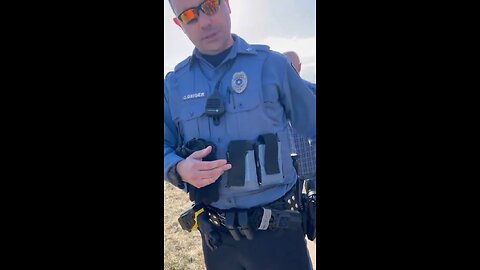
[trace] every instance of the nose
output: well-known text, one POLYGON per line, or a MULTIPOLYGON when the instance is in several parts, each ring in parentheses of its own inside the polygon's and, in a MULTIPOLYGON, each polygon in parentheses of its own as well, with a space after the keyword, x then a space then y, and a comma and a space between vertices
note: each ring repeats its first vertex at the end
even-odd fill
POLYGON ((205 30, 211 27, 211 16, 206 15, 206 14, 202 12, 204 11, 200 11, 201 14, 200 15, 199 13, 198 22, 199 27, 203 30, 205 30))

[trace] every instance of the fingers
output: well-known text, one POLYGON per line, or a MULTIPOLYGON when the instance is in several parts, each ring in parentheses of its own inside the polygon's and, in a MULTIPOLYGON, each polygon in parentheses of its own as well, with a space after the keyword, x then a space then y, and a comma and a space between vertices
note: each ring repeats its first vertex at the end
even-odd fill
POLYGON ((217 181, 224 172, 230 169, 231 169, 231 164, 225 164, 221 166, 211 170, 200 170, 194 173, 188 182, 194 186, 198 188, 201 188, 211 184, 217 181))
POLYGON ((217 176, 216 176, 208 178, 203 178, 198 180, 191 184, 198 188, 202 188, 209 185, 214 183, 218 180, 219 180, 221 175, 217 176))
POLYGON ((225 165, 214 169, 208 170, 201 170, 196 173, 197 178, 202 179, 215 178, 217 178, 224 173, 223 172, 231 168, 231 164, 225 164, 225 165))
POLYGON ((199 162, 194 165, 194 169, 203 170, 212 170, 223 166, 227 164, 227 160, 223 159, 218 159, 220 160, 209 161, 205 161, 199 162))
POLYGON ((223 171, 226 171, 232 168, 232 165, 230 164, 226 164, 222 166, 221 167, 223 171))
POLYGON ((202 179, 198 181, 195 182, 197 188, 202 188, 209 185, 214 183, 215 182, 220 178, 218 177, 214 177, 212 178, 202 179))
POLYGON ((193 152, 190 156, 192 158, 197 159, 201 159, 207 156, 212 151, 212 147, 210 146, 209 146, 204 149, 193 152))
POLYGON ((200 188, 215 182, 225 171, 231 169, 232 165, 231 164, 227 164, 227 160, 223 159, 216 160, 212 161, 202 161, 201 158, 209 154, 212 150, 211 146, 210 146, 202 150, 195 152, 186 159, 181 161, 177 165, 177 171, 185 182, 189 183, 195 187, 200 188))
POLYGON ((211 184, 215 182, 219 179, 220 176, 215 177, 203 178, 194 180, 190 180, 189 183, 197 188, 202 188, 211 184))

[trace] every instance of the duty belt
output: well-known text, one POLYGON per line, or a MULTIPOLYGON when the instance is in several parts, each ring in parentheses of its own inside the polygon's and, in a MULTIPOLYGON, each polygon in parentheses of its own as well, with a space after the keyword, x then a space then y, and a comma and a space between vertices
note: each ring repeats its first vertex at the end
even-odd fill
POLYGON ((248 209, 237 209, 221 210, 210 206, 206 207, 210 222, 218 228, 228 231, 235 240, 240 240, 242 234, 249 240, 253 239, 252 231, 261 230, 298 229, 302 227, 302 217, 299 211, 300 205, 300 199, 295 197, 294 189, 281 198, 267 205, 248 209))

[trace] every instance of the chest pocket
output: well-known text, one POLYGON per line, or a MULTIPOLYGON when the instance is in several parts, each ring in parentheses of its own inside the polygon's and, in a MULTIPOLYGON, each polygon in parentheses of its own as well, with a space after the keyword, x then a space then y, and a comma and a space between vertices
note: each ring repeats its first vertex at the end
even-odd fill
POLYGON ((228 112, 234 114, 253 110, 258 107, 263 103, 262 92, 262 69, 264 61, 264 57, 257 57, 251 58, 251 56, 239 56, 238 60, 235 63, 226 77, 225 83, 227 84, 228 102, 228 112))
POLYGON ((248 81, 247 85, 243 91, 239 89, 235 90, 234 82, 232 83, 235 77, 237 71, 243 69, 238 69, 234 72, 228 75, 227 97, 226 108, 226 115, 225 115, 227 131, 232 140, 255 140, 260 132, 262 132, 261 127, 263 122, 263 116, 261 112, 261 106, 263 102, 261 83, 261 72, 245 72, 248 81))
POLYGON ((252 110, 259 106, 262 97, 261 94, 261 84, 257 83, 253 83, 249 82, 249 84, 243 92, 239 93, 235 92, 234 88, 230 84, 228 87, 228 96, 229 100, 227 106, 229 113, 238 113, 252 110))
POLYGON ((206 100, 206 98, 197 98, 199 99, 183 100, 174 108, 172 113, 175 121, 179 127, 181 133, 183 137, 184 142, 194 138, 209 138, 208 123, 208 118, 204 115, 206 100))

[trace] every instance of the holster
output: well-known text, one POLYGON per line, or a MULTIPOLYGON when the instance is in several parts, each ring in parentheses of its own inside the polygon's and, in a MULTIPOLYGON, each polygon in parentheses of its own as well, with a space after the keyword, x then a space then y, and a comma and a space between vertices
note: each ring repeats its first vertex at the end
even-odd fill
POLYGON ((179 224, 181 225, 182 229, 187 231, 190 232, 196 229, 198 229, 198 223, 197 219, 200 214, 204 212, 204 208, 200 205, 194 205, 193 207, 182 213, 178 219, 179 224))
POLYGON ((197 229, 201 232, 205 240, 206 245, 213 251, 219 247, 222 243, 220 234, 218 233, 212 225, 209 220, 209 216, 208 211, 205 210, 202 205, 194 205, 189 209, 181 214, 178 220, 183 230, 190 232, 197 229))
POLYGON ((305 179, 305 183, 307 194, 302 194, 302 203, 304 206, 303 212, 304 220, 304 231, 308 239, 312 241, 316 238, 316 197, 315 182, 316 180, 315 177, 312 179, 305 179))
POLYGON ((208 214, 206 212, 202 212, 204 213, 199 214, 197 219, 198 227, 199 231, 203 234, 205 241, 206 244, 212 251, 218 248, 222 243, 221 237, 219 233, 215 230, 213 226, 210 222, 208 218, 208 214))
MULTIPOLYGON (((219 200, 219 181, 215 181, 215 182, 202 188, 197 188, 187 183, 187 192, 188 190, 190 200, 198 204, 204 204, 208 205, 219 200)), ((193 152, 201 150, 209 146, 212 146, 212 150, 210 154, 203 158, 202 160, 207 161, 211 161, 215 160, 216 148, 214 144, 210 142, 203 139, 192 139, 180 147, 176 148, 176 154, 181 157, 186 158, 192 154, 193 152)))

